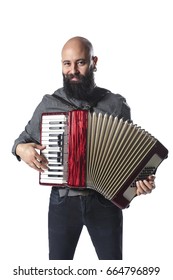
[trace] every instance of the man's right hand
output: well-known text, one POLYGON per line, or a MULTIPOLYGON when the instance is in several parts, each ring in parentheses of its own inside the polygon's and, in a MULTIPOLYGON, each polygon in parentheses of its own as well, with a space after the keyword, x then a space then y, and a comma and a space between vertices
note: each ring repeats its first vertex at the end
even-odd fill
POLYGON ((20 143, 22 144, 18 144, 16 148, 16 154, 27 164, 32 168, 40 172, 43 172, 48 169, 47 165, 48 163, 47 159, 42 155, 38 154, 40 153, 36 151, 38 150, 41 151, 45 149, 45 146, 33 143, 20 143))

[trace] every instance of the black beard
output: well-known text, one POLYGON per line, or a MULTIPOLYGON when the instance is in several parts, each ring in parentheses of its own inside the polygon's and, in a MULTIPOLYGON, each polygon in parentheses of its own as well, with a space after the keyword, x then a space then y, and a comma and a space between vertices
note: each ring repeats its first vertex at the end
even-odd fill
POLYGON ((88 101, 91 100, 92 96, 92 94, 91 94, 95 86, 93 69, 90 69, 88 73, 85 76, 80 74, 74 74, 64 75, 63 73, 63 87, 66 94, 68 98, 74 98, 80 100, 88 101), (75 77, 79 79, 79 81, 78 82, 74 82, 70 80, 74 77, 75 77))

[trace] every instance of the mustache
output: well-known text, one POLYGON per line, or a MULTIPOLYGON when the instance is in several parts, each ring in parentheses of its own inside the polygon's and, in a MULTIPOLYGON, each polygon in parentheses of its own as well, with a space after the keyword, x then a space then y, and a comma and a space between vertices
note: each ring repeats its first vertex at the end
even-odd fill
POLYGON ((83 79, 85 77, 79 73, 74 73, 76 74, 69 74, 65 75, 65 79, 70 80, 73 78, 83 79))

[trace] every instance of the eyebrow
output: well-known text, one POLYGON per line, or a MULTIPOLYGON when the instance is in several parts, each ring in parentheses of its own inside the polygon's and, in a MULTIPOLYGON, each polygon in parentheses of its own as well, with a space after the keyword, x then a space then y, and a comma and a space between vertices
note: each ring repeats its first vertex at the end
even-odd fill
MULTIPOLYGON (((79 58, 81 59, 77 59, 76 62, 78 62, 82 60, 82 61, 86 62, 87 60, 83 58, 79 58)), ((72 62, 69 60, 64 60, 62 61, 63 63, 68 62, 72 62)))
POLYGON ((70 60, 64 60, 61 62, 65 63, 66 62, 70 62, 70 60))

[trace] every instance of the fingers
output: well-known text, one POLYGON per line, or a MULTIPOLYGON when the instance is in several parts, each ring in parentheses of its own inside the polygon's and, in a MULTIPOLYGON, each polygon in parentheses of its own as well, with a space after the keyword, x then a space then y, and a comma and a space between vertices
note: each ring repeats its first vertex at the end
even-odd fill
POLYGON ((32 162, 28 164, 30 167, 40 172, 44 172, 43 169, 39 168, 34 162, 32 162))
POLYGON ((43 172, 48 169, 48 165, 47 167, 48 162, 46 158, 42 155, 40 155, 36 152, 35 151, 35 155, 30 164, 31 167, 40 172, 43 172))
POLYGON ((142 181, 142 180, 137 181, 136 183, 137 191, 136 190, 137 195, 146 194, 151 193, 152 191, 155 187, 155 175, 151 174, 153 175, 148 176, 147 179, 142 181))
POLYGON ((147 179, 150 183, 150 181, 154 182, 155 178, 155 175, 151 175, 147 177, 147 179))
POLYGON ((34 157, 34 159, 28 163, 29 166, 36 170, 40 172, 43 172, 48 169, 47 164, 47 160, 43 157, 39 156, 39 159, 38 157, 34 157))
POLYGON ((34 155, 34 159, 38 162, 40 162, 44 164, 47 164, 48 162, 44 155, 41 155, 39 154, 35 151, 34 155))
POLYGON ((33 147, 36 149, 40 150, 41 151, 45 149, 47 147, 45 145, 41 145, 33 143, 33 147))
MULTIPOLYGON (((35 149, 34 159, 32 160, 32 164, 30 166, 36 170, 40 172, 45 172, 43 171, 48 169, 47 165, 48 163, 48 162, 46 158, 45 159, 44 155, 40 155, 35 149)), ((34 148, 41 151, 45 149, 46 147, 47 146, 43 146, 41 145, 36 144, 35 143, 34 148)))
POLYGON ((40 145, 33 143, 24 143, 18 145, 18 154, 25 163, 26 163, 32 168, 40 172, 44 172, 44 170, 48 169, 47 164, 48 164, 47 159, 43 156, 45 155, 41 155, 36 151, 38 150, 42 151, 41 150, 45 149, 45 146, 40 145))
POLYGON ((136 183, 137 191, 137 195, 146 194, 151 193, 154 188, 155 188, 155 184, 153 179, 151 180, 147 181, 149 180, 137 181, 136 183))

